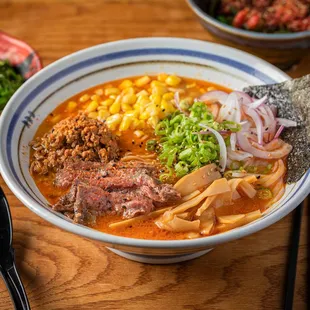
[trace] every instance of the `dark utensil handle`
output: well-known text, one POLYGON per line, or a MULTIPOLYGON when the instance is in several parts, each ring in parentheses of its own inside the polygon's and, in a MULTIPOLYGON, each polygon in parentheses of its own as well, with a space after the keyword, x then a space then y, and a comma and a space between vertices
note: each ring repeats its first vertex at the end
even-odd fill
POLYGON ((1 271, 2 276, 5 282, 10 293, 11 297, 14 302, 15 308, 17 310, 30 310, 29 302, 28 301, 25 290, 16 269, 15 262, 11 267, 6 270, 0 269, 1 271))

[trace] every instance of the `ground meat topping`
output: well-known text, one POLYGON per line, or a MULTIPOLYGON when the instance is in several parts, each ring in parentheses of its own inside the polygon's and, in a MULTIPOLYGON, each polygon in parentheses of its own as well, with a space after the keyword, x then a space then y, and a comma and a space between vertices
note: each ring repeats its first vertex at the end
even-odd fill
POLYGON ((66 118, 58 123, 48 132, 42 138, 37 138, 29 143, 34 151, 33 156, 33 160, 30 166, 30 170, 32 174, 47 174, 50 170, 55 171, 59 168, 63 168, 65 160, 80 161, 95 161, 103 163, 118 159, 119 155, 119 149, 116 136, 112 134, 103 122, 89 118, 83 113, 79 113, 78 115, 66 118))

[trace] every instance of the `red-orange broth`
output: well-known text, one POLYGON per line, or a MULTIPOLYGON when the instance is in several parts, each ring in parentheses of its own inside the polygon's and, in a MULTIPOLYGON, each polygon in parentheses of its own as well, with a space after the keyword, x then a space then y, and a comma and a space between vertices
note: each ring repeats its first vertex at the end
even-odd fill
MULTIPOLYGON (((166 231, 158 228, 155 224, 153 218, 137 222, 131 226, 122 228, 109 228, 109 223, 117 222, 122 220, 121 216, 113 215, 106 215, 97 218, 97 223, 94 228, 100 231, 111 234, 128 237, 143 239, 155 239, 162 240, 185 239, 188 233, 179 233, 166 231)), ((117 80, 104 84, 98 85, 73 96, 58 106, 53 112, 49 114, 39 127, 34 138, 43 136, 47 132, 58 122, 69 116, 76 114, 79 110, 83 110, 87 107, 87 102, 80 102, 79 99, 84 93, 93 94, 97 90, 107 87, 117 87, 124 80, 117 80), (67 109, 68 103, 72 101, 77 102, 77 107, 73 112, 67 109)), ((245 196, 235 201, 233 205, 220 207, 215 210, 216 215, 227 215, 245 213, 257 210, 264 211, 269 200, 263 200, 256 198, 250 199, 245 196)), ((54 186, 53 182, 55 177, 54 173, 51 172, 47 175, 33 175, 34 180, 40 191, 48 201, 52 204, 56 203, 60 197, 66 192, 54 186)), ((231 90, 219 85, 209 82, 186 78, 182 78, 182 83, 177 87, 185 90, 183 96, 190 95, 194 97, 198 97, 202 93, 206 92, 210 88, 227 92, 231 92, 231 90), (195 91, 191 88, 186 88, 186 85, 190 85, 196 83, 195 91)), ((120 137, 120 147, 123 152, 129 151, 135 154, 151 154, 145 149, 144 144, 140 147, 142 140, 133 135, 133 130, 126 130, 120 137)), ((147 132, 150 137, 155 136, 150 128, 147 132)), ((218 233, 215 228, 212 234, 218 233)), ((151 78, 156 80, 156 76, 151 78)), ((32 157, 32 151, 30 157, 32 157)), ((137 77, 131 78, 136 79, 137 77)))

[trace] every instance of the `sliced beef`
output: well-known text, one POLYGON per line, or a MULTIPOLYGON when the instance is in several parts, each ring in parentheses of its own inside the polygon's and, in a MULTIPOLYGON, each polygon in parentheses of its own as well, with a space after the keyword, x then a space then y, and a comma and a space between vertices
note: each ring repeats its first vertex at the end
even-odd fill
POLYGON ((62 170, 57 173, 55 184, 61 187, 67 187, 71 186, 68 192, 53 207, 54 210, 64 213, 79 223, 87 224, 91 224, 95 222, 97 216, 109 213, 118 214, 123 216, 123 218, 129 218, 149 213, 157 206, 172 203, 180 199, 180 195, 171 185, 165 184, 161 184, 154 176, 154 168, 148 165, 132 164, 110 163, 106 165, 95 163, 84 163, 80 165, 76 163, 67 163, 62 170))

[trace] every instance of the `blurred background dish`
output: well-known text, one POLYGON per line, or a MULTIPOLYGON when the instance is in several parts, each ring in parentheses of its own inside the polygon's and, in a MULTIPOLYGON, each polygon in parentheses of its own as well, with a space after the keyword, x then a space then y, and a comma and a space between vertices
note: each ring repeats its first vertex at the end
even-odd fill
POLYGON ((303 58, 309 52, 310 44, 310 31, 279 33, 281 32, 269 33, 253 31, 234 27, 232 25, 226 24, 227 20, 220 21, 215 17, 221 5, 221 0, 187 0, 188 5, 197 16, 202 24, 218 42, 231 46, 242 49, 248 52, 256 55, 270 62, 283 69, 287 69, 288 68, 303 58))

